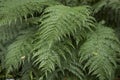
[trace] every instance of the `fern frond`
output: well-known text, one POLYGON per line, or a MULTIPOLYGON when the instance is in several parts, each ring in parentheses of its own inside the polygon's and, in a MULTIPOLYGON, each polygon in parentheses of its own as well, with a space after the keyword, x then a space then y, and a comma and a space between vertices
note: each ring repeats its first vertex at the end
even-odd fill
POLYGON ((25 27, 29 25, 25 24, 27 23, 21 24, 17 22, 16 23, 18 24, 13 24, 10 26, 6 25, 2 26, 0 26, 0 42, 4 44, 9 42, 10 41, 15 39, 19 34, 22 29, 27 28, 25 27))
POLYGON ((94 12, 95 16, 98 21, 105 20, 107 25, 110 26, 119 27, 120 23, 119 25, 120 19, 119 20, 120 15, 119 12, 120 14, 120 1, 118 0, 101 0, 101 1, 97 3, 92 7, 94 8, 94 12))
MULTIPOLYGON (((77 52, 74 45, 73 44, 72 40, 69 38, 64 38, 66 39, 62 39, 64 40, 59 43, 56 43, 56 46, 54 48, 57 54, 58 53, 60 55, 61 59, 59 60, 63 60, 65 61, 61 61, 62 66, 61 64, 60 69, 61 70, 57 73, 62 72, 65 77, 66 74, 69 78, 70 76, 72 80, 74 77, 79 80, 80 78, 80 80, 84 80, 85 76, 83 72, 82 66, 83 65, 79 64, 77 56, 78 56, 77 53, 77 52), (69 75, 70 72, 71 75, 69 75), (66 73, 69 72, 68 74, 66 73)), ((59 78, 59 76, 57 77, 59 78)), ((61 77, 60 79, 61 80, 61 77)))
POLYGON ((69 63, 64 65, 63 66, 64 70, 67 70, 75 76, 80 80, 84 80, 85 78, 85 74, 83 72, 82 68, 74 64, 69 63))
POLYGON ((111 7, 111 8, 119 10, 118 9, 120 8, 119 3, 120 5, 120 1, 118 0, 101 0, 94 5, 93 6, 95 14, 96 13, 100 11, 102 9, 107 7, 111 7))
POLYGON ((18 36, 16 40, 11 44, 8 46, 7 51, 5 58, 5 69, 6 67, 8 71, 12 71, 14 69, 18 69, 22 62, 24 62, 25 58, 30 55, 32 47, 34 46, 32 46, 32 42, 33 38, 32 40, 33 32, 33 28, 32 30, 28 30, 24 32, 25 31, 22 32, 20 36, 18 36))
POLYGON ((8 41, 13 39, 13 38, 17 36, 18 31, 15 27, 11 26, 11 28, 10 28, 6 26, 2 27, 0 29, 0 42, 4 43, 8 41))
POLYGON ((37 58, 35 62, 37 64, 39 64, 39 68, 42 68, 45 72, 54 70, 55 64, 57 64, 59 62, 59 58, 58 55, 53 49, 55 43, 60 41, 63 37, 70 36, 70 34, 74 35, 76 31, 76 29, 79 29, 81 32, 81 29, 90 29, 91 25, 93 22, 91 18, 89 10, 86 6, 76 7, 73 8, 61 5, 56 5, 58 6, 53 6, 46 8, 44 13, 42 17, 41 24, 39 30, 37 32, 36 37, 35 50, 34 57, 36 57, 37 58))
POLYGON ((103 7, 106 7, 104 6, 108 4, 107 1, 108 0, 101 0, 98 2, 94 5, 93 4, 94 12, 95 13, 96 13, 100 11, 103 7))
POLYGON ((113 29, 106 27, 103 26, 99 24, 98 26, 97 24, 97 28, 96 31, 91 34, 90 35, 87 40, 82 46, 80 49, 80 63, 81 61, 84 65, 85 70, 86 68, 89 69, 89 74, 94 75, 96 75, 97 78, 99 78, 99 80, 112 80, 114 78, 114 74, 116 66, 115 57, 116 59, 116 51, 120 50, 119 49, 120 44, 115 34, 113 29))
POLYGON ((12 21, 14 22, 18 21, 16 20, 18 19, 22 21, 23 16, 26 20, 28 15, 34 16, 32 15, 36 12, 39 12, 39 14, 42 10, 43 9, 43 5, 50 5, 54 3, 55 5, 55 1, 51 0, 5 0, 7 1, 2 1, 0 4, 1 5, 0 10, 0 25, 2 25, 8 23, 10 24, 12 21))
POLYGON ((120 7, 120 0, 110 0, 108 6, 108 7, 112 7, 114 9, 119 9, 120 7))

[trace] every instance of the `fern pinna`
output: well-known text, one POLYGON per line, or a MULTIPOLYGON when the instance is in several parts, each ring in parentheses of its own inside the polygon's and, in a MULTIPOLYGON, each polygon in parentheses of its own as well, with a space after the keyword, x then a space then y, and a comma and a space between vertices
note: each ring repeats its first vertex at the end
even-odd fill
POLYGON ((114 80, 117 75, 119 71, 116 72, 116 70, 119 70, 119 60, 120 46, 118 30, 119 26, 119 4, 120 0, 111 1, 113 0, 55 0, 0 0, 0 58, 0 75, 2 75, 0 79, 4 79, 11 78, 23 80, 114 80), (112 11, 110 15, 108 15, 108 9, 112 11), (109 16, 115 13, 113 17, 109 16), (106 13, 107 15, 101 15, 106 13), (113 21, 113 23, 110 22, 113 21))

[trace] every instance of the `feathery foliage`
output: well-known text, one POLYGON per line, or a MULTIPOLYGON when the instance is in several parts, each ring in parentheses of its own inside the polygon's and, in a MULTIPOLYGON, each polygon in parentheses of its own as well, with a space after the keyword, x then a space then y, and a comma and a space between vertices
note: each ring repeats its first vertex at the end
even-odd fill
MULTIPOLYGON (((92 20, 92 16, 91 18, 90 15, 89 11, 86 7, 82 6, 84 7, 76 7, 72 8, 64 6, 58 5, 56 6, 54 6, 46 8, 44 13, 43 14, 40 27, 38 31, 37 35, 36 39, 37 38, 35 45, 35 50, 39 50, 34 53, 34 57, 38 57, 35 62, 40 63, 39 66, 40 64, 39 68, 41 68, 45 69, 45 70, 50 68, 50 69, 54 70, 55 69, 54 64, 54 63, 58 63, 59 61, 59 56, 58 58, 57 53, 51 48, 54 46, 55 42, 59 41, 60 40, 64 37, 66 37, 66 35, 71 36, 69 35, 74 35, 76 31, 76 29, 79 29, 79 31, 83 30, 85 27, 85 29, 90 28, 91 24, 93 24, 94 23, 90 20, 92 20), (66 20, 70 19, 69 20, 69 21, 66 20), (80 19, 81 18, 83 19, 80 19)), ((51 70, 47 70, 50 71, 51 73, 51 70)))
POLYGON ((119 62, 120 58, 120 43, 119 41, 120 37, 119 33, 120 19, 120 0, 0 0, 0 80, 10 78, 18 79, 23 80, 114 80, 116 76, 120 76, 118 72, 120 72, 119 62), (101 23, 99 22, 104 21, 101 23))
POLYGON ((43 7, 43 5, 47 5, 47 6, 51 5, 55 3, 53 0, 18 0, 20 1, 16 0, 5 0, 7 1, 2 1, 0 4, 1 5, 0 10, 0 17, 1 21, 0 19, 0 25, 2 25, 8 23, 10 24, 12 22, 16 22, 17 20, 18 19, 22 21, 22 17, 25 17, 23 18, 27 19, 29 13, 30 16, 33 16, 34 12, 39 12, 40 13, 42 11, 43 7))
POLYGON ((89 35, 89 36, 86 42, 81 46, 80 51, 80 63, 81 61, 84 65, 84 68, 89 70, 89 74, 94 75, 96 75, 97 78, 99 78, 99 80, 113 80, 114 73, 116 66, 116 61, 115 63, 116 55, 116 51, 120 50, 119 49, 119 44, 120 44, 116 36, 115 35, 114 31, 112 29, 105 27, 101 25, 97 25, 97 27, 96 31, 89 35))
POLYGON ((7 47, 7 53, 5 59, 5 63, 6 61, 5 67, 9 69, 8 70, 12 71, 12 69, 16 69, 19 68, 19 67, 22 63, 24 61, 25 57, 28 57, 30 55, 32 47, 33 47, 32 44, 32 39, 33 41, 32 34, 35 34, 32 32, 30 32, 34 30, 32 29, 29 30, 21 32, 21 35, 17 37, 15 41, 7 47))

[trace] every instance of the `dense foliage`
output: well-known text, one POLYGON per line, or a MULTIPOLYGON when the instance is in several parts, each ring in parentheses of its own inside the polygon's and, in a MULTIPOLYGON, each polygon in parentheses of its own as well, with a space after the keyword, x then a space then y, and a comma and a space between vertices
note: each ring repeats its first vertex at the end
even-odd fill
POLYGON ((23 80, 113 80, 119 76, 120 68, 120 40, 119 42, 120 36, 120 0, 0 0, 0 80, 4 80, 7 78, 11 78, 23 80))

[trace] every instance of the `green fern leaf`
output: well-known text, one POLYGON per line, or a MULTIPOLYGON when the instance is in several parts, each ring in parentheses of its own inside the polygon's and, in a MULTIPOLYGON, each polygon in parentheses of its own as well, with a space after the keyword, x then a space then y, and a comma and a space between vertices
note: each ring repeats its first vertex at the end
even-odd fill
POLYGON ((0 25, 2 25, 8 23, 6 24, 10 23, 9 24, 13 21, 14 22, 16 22, 18 19, 22 21, 23 16, 26 20, 27 18, 28 13, 29 15, 33 16, 34 12, 39 12, 39 14, 42 10, 44 5, 50 5, 55 4, 55 1, 51 0, 5 0, 7 1, 2 1, 0 4, 1 5, 0 10, 0 25))
POLYGON ((27 57, 30 55, 32 47, 32 35, 30 35, 34 33, 32 32, 33 30, 34 29, 30 30, 29 30, 21 33, 21 35, 17 37, 16 41, 15 41, 11 44, 9 45, 7 49, 7 53, 5 57, 5 68, 7 68, 8 72, 13 70, 14 69, 18 69, 22 62, 24 62, 24 61, 26 58, 27 57))
POLYGON ((0 27, 0 42, 4 44, 8 43, 9 42, 14 39, 16 38, 14 37, 17 37, 22 29, 26 28, 26 26, 29 26, 25 24, 27 23, 21 24, 17 22, 17 24, 12 24, 11 26, 5 25, 0 27))
POLYGON ((112 9, 119 10, 120 6, 119 7, 120 1, 118 0, 101 0, 98 2, 94 5, 93 4, 94 12, 95 13, 99 12, 102 8, 111 7, 112 9))
POLYGON ((57 65, 59 61, 59 57, 58 54, 53 50, 54 44, 58 42, 64 37, 72 35, 74 35, 77 29, 81 30, 80 31, 84 29, 89 29, 91 28, 91 24, 93 24, 92 17, 90 15, 89 9, 85 6, 75 7, 73 8, 61 5, 56 5, 58 6, 53 6, 46 8, 44 13, 43 14, 40 27, 36 35, 35 45, 35 49, 34 58, 37 58, 34 63, 39 64, 39 68, 42 68, 45 72, 50 71, 50 72, 54 70, 55 66, 56 63, 57 65))
POLYGON ((96 31, 89 35, 88 40, 84 43, 80 49, 80 63, 81 61, 84 65, 85 70, 87 67, 89 70, 89 74, 94 75, 96 75, 97 78, 99 78, 99 80, 112 80, 114 78, 114 74, 116 66, 115 57, 116 59, 116 51, 120 50, 119 49, 119 44, 120 44, 114 32, 115 31, 110 28, 106 27, 105 27, 101 25, 96 25, 98 26, 96 30, 96 31))

